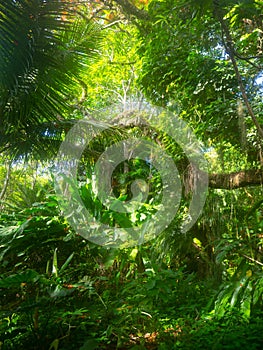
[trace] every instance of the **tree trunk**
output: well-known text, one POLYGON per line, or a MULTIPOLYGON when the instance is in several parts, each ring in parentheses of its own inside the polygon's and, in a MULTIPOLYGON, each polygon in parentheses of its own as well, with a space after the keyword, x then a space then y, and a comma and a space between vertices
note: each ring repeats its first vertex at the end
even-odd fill
POLYGON ((0 200, 1 202, 4 198, 6 193, 10 178, 11 171, 12 161, 9 161, 7 165, 6 175, 5 178, 4 182, 3 187, 0 193, 0 200))
POLYGON ((225 35, 225 41, 222 35, 223 44, 231 60, 236 76, 241 93, 249 114, 253 122, 256 127, 258 134, 261 140, 263 137, 263 130, 253 110, 251 105, 240 73, 235 55, 234 43, 231 35, 230 30, 224 19, 224 15, 220 6, 218 0, 213 1, 214 6, 214 10, 215 16, 218 20, 221 26, 222 34, 225 35))

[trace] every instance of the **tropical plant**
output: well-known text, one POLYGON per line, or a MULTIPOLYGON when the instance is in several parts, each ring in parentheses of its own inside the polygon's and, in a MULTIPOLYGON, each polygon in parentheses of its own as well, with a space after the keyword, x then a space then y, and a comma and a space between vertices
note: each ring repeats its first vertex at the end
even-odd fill
POLYGON ((98 51, 101 34, 99 26, 89 20, 82 11, 80 4, 69 1, 17 1, 3 0, 0 6, 0 34, 1 38, 0 53, 0 63, 1 67, 0 80, 1 112, 1 151, 8 151, 14 155, 23 155, 35 149, 37 154, 43 155, 49 146, 59 141, 63 129, 57 127, 60 121, 69 117, 74 101, 81 93, 81 78, 84 69, 98 51))
MULTIPOLYGON (((0 73, 0 107, 2 122, 0 148, 3 153, 0 170, 1 188, 0 241, 0 348, 6 350, 27 348, 48 350, 71 349, 107 350, 114 349, 261 349, 263 301, 262 248, 262 178, 261 155, 262 93, 257 79, 262 71, 262 1, 215 1, 103 0, 74 2, 70 1, 4 0, 0 6, 0 62, 3 69, 0 73), (156 211, 161 200, 163 183, 160 175, 148 158, 132 157, 118 164, 109 176, 111 207, 97 193, 102 189, 95 165, 103 153, 115 143, 133 137, 154 141, 172 157, 179 171, 183 189, 180 207, 174 219, 158 237, 138 246, 120 249, 99 246, 85 239, 68 224, 72 212, 66 212, 46 173, 46 163, 25 162, 25 153, 39 158, 53 155, 67 131, 86 114, 87 136, 93 136, 94 128, 107 128, 89 142, 78 164, 76 179, 68 178, 67 188, 73 189, 93 218, 112 227, 137 227, 156 211), (173 128, 173 117, 186 120, 204 144, 202 151, 208 162, 209 190, 202 214, 189 232, 181 234, 181 223, 186 217, 191 195, 195 190, 195 177, 204 174, 192 166, 180 146, 161 127, 173 128), (141 120, 149 115, 127 110, 128 102, 142 97, 141 88, 149 100, 172 111, 159 115, 158 127, 147 126, 141 120), (115 212, 114 205, 128 201, 141 190, 134 205, 134 213, 115 212), (122 102, 120 107, 97 112, 117 100, 122 102), (144 193, 148 194, 144 203, 139 202, 144 193), (143 186, 145 182, 149 184, 148 193, 143 186), (101 55, 97 55, 99 42, 101 55)), ((109 174, 107 164, 102 168, 105 175, 109 174)), ((85 226, 86 232, 94 233, 90 226, 85 226)))

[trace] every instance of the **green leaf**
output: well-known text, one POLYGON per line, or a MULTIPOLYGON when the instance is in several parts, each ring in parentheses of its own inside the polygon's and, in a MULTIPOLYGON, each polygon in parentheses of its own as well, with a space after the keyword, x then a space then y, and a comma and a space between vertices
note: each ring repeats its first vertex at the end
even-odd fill
POLYGON ((64 271, 67 267, 71 261, 74 256, 75 252, 73 252, 67 259, 63 265, 62 265, 60 269, 60 273, 64 271))
POLYGON ((74 289, 75 288, 69 289, 64 288, 59 285, 57 285, 54 290, 49 293, 51 298, 58 298, 67 296, 73 293, 74 289))
POLYGON ((58 350, 59 343, 59 339, 55 339, 51 344, 49 348, 49 350, 55 349, 53 350, 58 350))
POLYGON ((86 340, 84 344, 78 349, 80 350, 93 350, 97 349, 98 345, 98 341, 95 339, 90 339, 86 340))
POLYGON ((23 283, 34 283, 38 281, 42 276, 34 270, 27 270, 23 272, 17 274, 11 275, 0 280, 0 287, 3 288, 15 288, 20 286, 22 282, 23 283))
POLYGON ((251 311, 252 297, 252 285, 250 280, 247 284, 243 293, 242 299, 240 303, 240 310, 246 319, 249 319, 251 311))
POLYGON ((243 292, 244 288, 246 288, 246 285, 247 277, 243 277, 239 282, 237 282, 236 288, 235 288, 231 299, 230 304, 232 307, 236 305, 238 298, 239 294, 243 292))
POLYGON ((57 248, 55 248, 53 256, 52 267, 52 274, 56 275, 54 276, 57 277, 58 277, 58 272, 57 257, 57 248))
POLYGON ((261 277, 261 279, 260 277, 258 281, 257 279, 254 289, 255 288, 253 295, 253 303, 254 305, 258 302, 261 297, 262 299, 263 291, 263 277, 261 277))

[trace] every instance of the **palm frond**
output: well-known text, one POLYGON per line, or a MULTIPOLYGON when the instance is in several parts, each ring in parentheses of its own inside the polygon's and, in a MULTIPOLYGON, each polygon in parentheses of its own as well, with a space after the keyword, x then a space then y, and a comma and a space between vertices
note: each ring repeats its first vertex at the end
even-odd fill
MULTIPOLYGON (((13 159, 30 158, 41 160, 50 160, 57 155, 59 148, 67 133, 79 120, 77 119, 65 119, 61 120, 51 121, 44 122, 35 126, 31 125, 20 130, 19 134, 16 130, 12 130, 1 137, 1 130, 0 133, 0 139, 5 141, 5 147, 1 149, 6 155, 10 155, 13 159)), ((101 152, 105 149, 106 146, 114 142, 118 142, 127 136, 127 131, 116 126, 109 125, 98 120, 86 119, 87 127, 90 125, 89 131, 91 136, 94 131, 102 126, 107 128, 89 144, 85 150, 83 156, 91 162, 99 157, 101 152)))
POLYGON ((18 1, 2 0, 0 6, 0 123, 1 127, 0 134, 0 150, 10 146, 14 137, 18 139, 25 136, 31 130, 37 129, 43 122, 52 121, 63 118, 67 118, 71 110, 71 102, 73 97, 78 91, 78 87, 82 72, 87 67, 90 60, 97 52, 102 35, 99 26, 90 21, 77 15, 71 1, 41 0, 22 0, 18 1))

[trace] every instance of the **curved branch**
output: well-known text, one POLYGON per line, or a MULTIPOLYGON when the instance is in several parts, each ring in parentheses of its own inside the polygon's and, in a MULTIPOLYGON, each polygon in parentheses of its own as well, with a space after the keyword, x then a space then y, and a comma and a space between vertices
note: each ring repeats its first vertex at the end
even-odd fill
MULTIPOLYGON (((230 190, 250 186, 254 186, 263 185, 263 168, 259 169, 255 169, 243 170, 237 172, 229 173, 209 174, 203 171, 198 168, 198 164, 189 163, 183 159, 181 162, 177 163, 177 165, 184 174, 184 179, 185 193, 195 190, 195 183, 202 181, 202 177, 206 178, 208 174, 209 182, 209 188, 216 189, 223 189, 230 190), (198 177, 198 181, 194 181, 197 179, 198 177)), ((114 120, 114 125, 118 125, 119 128, 123 129, 127 129, 135 127, 139 127, 147 133, 152 132, 148 127, 147 123, 141 115, 136 115, 133 111, 120 113, 114 120)), ((161 141, 155 138, 155 140, 160 146, 164 146, 161 141)))
POLYGON ((227 174, 226 173, 222 174, 209 174, 209 188, 218 189, 223 189, 230 190, 250 186, 263 185, 263 169, 252 169, 227 174))

